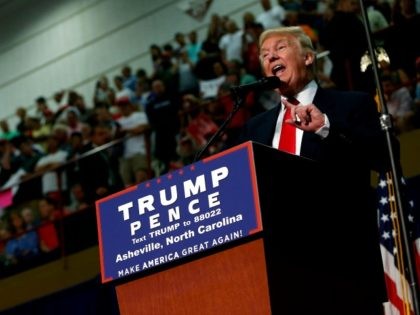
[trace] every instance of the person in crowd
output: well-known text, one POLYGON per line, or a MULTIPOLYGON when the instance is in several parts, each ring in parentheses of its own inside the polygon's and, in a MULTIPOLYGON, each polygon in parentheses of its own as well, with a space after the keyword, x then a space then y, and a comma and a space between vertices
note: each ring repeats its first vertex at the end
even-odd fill
POLYGON ((38 162, 44 154, 33 142, 29 137, 21 136, 14 139, 13 143, 20 153, 20 154, 12 159, 12 168, 20 183, 17 187, 16 191, 13 197, 13 201, 17 203, 32 200, 38 198, 42 195, 41 186, 41 177, 37 176, 33 176, 36 166, 38 162))
POLYGON ((203 99, 215 98, 221 85, 225 82, 228 69, 225 63, 221 60, 214 60, 214 61, 208 71, 207 75, 209 79, 199 80, 199 96, 203 99))
POLYGON ((378 31, 382 30, 388 27, 389 23, 383 14, 377 7, 377 0, 367 0, 369 1, 365 1, 365 3, 367 11, 367 15, 370 27, 371 32, 374 33, 378 31))
POLYGON ((71 147, 69 141, 69 128, 66 124, 62 123, 57 123, 52 127, 51 131, 46 140, 46 146, 45 144, 46 150, 44 151, 48 151, 48 139, 52 136, 55 138, 58 143, 58 148, 63 151, 69 152, 71 150, 70 147, 71 147))
POLYGON ((47 153, 38 160, 34 169, 36 173, 42 173, 42 192, 44 196, 48 196, 58 201, 63 201, 67 192, 67 178, 65 170, 58 170, 58 168, 61 164, 66 163, 68 152, 60 149, 58 141, 55 136, 52 135, 48 138, 47 153))
POLYGON ((194 64, 189 58, 186 50, 182 50, 179 54, 177 61, 178 77, 179 80, 178 93, 182 95, 191 93, 197 95, 199 90, 199 84, 196 76, 194 72, 194 64))
POLYGON ((38 118, 43 125, 50 125, 53 123, 54 117, 54 112, 50 109, 47 101, 45 97, 41 96, 40 96, 35 100, 36 104, 36 112, 35 117, 38 118))
POLYGON ((181 53, 181 52, 186 51, 186 46, 187 44, 186 39, 184 34, 180 32, 176 32, 174 36, 174 51, 173 53, 175 58, 179 58, 181 53))
POLYGON ((68 152, 67 159, 66 157, 67 162, 73 162, 66 165, 66 170, 68 187, 72 187, 76 183, 78 183, 80 179, 79 168, 79 159, 82 154, 83 148, 84 147, 83 140, 83 136, 81 132, 73 132, 69 138, 70 148, 68 152))
POLYGON ((267 29, 282 26, 286 15, 286 11, 283 6, 279 3, 274 5, 271 4, 270 0, 260 0, 260 3, 263 9, 263 11, 256 17, 256 22, 261 23, 264 27, 264 29, 267 29))
POLYGON ((381 79, 382 86, 388 112, 391 115, 395 132, 399 134, 414 129, 414 121, 415 113, 414 100, 407 86, 402 86, 398 81, 396 82, 394 77, 387 75, 383 75, 381 79))
POLYGON ((220 39, 219 43, 219 47, 222 53, 222 57, 224 62, 226 63, 232 60, 237 60, 242 61, 242 52, 243 38, 244 30, 240 29, 237 24, 234 20, 227 20, 226 25, 227 33, 223 35, 220 39))
POLYGON ((74 133, 82 133, 83 128, 85 125, 85 123, 81 121, 79 116, 76 110, 73 109, 68 111, 67 112, 65 124, 68 126, 67 131, 68 133, 67 138, 70 139, 71 135, 74 133))
POLYGON ((96 83, 93 98, 93 103, 95 107, 99 104, 105 104, 108 108, 112 106, 114 104, 115 100, 115 90, 109 85, 109 81, 107 76, 101 76, 96 83))
POLYGON ((14 158, 18 155, 17 151, 15 147, 11 142, 6 140, 0 139, 0 185, 4 187, 8 182, 10 180, 16 169, 14 168, 13 163, 14 158))
POLYGON ((27 126, 26 122, 28 115, 27 117, 27 112, 26 108, 22 107, 18 107, 16 111, 16 116, 18 117, 19 121, 16 126, 16 130, 20 133, 19 134, 25 135, 29 135, 28 130, 29 132, 29 128, 27 126))
POLYGON ((111 139, 114 139, 116 135, 120 132, 120 126, 118 122, 112 118, 112 115, 108 107, 104 104, 98 104, 98 105, 95 109, 95 111, 91 121, 91 126, 94 126, 98 124, 104 124, 108 126, 110 128, 111 132, 111 139))
POLYGON ((40 118, 35 116, 30 116, 27 120, 27 126, 29 130, 30 136, 34 143, 35 143, 40 146, 43 150, 44 152, 46 149, 46 141, 48 137, 51 133, 52 128, 51 124, 43 123, 45 124, 42 123, 40 118))
POLYGON ((361 90, 371 92, 373 88, 374 81, 370 71, 364 73, 360 71, 360 60, 367 50, 367 42, 365 30, 363 23, 360 17, 360 8, 359 1, 355 0, 338 0, 332 17, 328 20, 320 33, 320 43, 325 49, 330 51, 330 56, 333 66, 331 74, 331 79, 335 84, 335 89, 346 90, 361 90))
POLYGON ((202 45, 202 42, 198 40, 198 36, 197 31, 193 30, 188 35, 189 42, 186 45, 186 49, 188 56, 188 57, 194 65, 198 62, 201 49, 202 45))
POLYGON ((182 108, 180 111, 181 130, 184 136, 179 138, 178 147, 180 149, 185 149, 185 147, 191 143, 196 152, 206 144, 213 134, 217 132, 218 128, 216 124, 207 113, 205 113, 199 99, 190 93, 183 96, 182 108), (185 145, 180 147, 180 144, 185 145))
POLYGON ((136 88, 134 96, 131 100, 132 104, 140 111, 145 111, 146 103, 147 105, 147 100, 151 92, 150 91, 150 85, 148 81, 143 79, 137 81, 136 88))
POLYGON ((33 258, 39 254, 38 239, 38 235, 34 230, 28 231, 24 220, 22 216, 19 211, 15 210, 10 213, 9 218, 9 223, 11 234, 14 237, 7 241, 5 250, 7 255, 10 259, 16 263, 26 261, 33 258))
POLYGON ((169 166, 171 161, 176 161, 178 158, 176 151, 177 143, 177 137, 179 133, 180 124, 178 114, 180 104, 167 92, 165 83, 161 80, 154 80, 152 83, 152 92, 149 97, 146 107, 146 112, 148 120, 152 129, 154 145, 153 155, 157 162, 158 166, 155 172, 157 176, 165 173, 169 171, 169 166))
POLYGON ((286 11, 298 11, 302 10, 302 1, 298 0, 278 0, 278 4, 282 6, 286 11))
MULTIPOLYGON (((113 151, 114 146, 110 148, 104 148, 100 151, 82 158, 79 162, 79 171, 81 187, 84 193, 84 198, 87 203, 91 204, 96 200, 116 191, 123 188, 122 180, 121 180, 118 167, 118 156, 113 151)), ((91 142, 85 145, 82 151, 82 154, 89 152, 95 149, 99 150, 100 147, 112 140, 112 130, 110 125, 102 121, 93 126, 91 130, 91 142)))
POLYGON ((149 137, 150 127, 146 113, 136 110, 135 105, 130 102, 123 103, 120 103, 122 117, 118 119, 121 134, 128 137, 123 144, 123 154, 120 160, 120 174, 126 187, 142 182, 150 178, 150 157, 149 153, 150 149, 149 137))
POLYGON ((24 220, 27 232, 33 229, 39 225, 39 221, 33 209, 29 206, 22 208, 21 213, 22 219, 24 220))
POLYGON ((39 239, 39 247, 42 253, 52 253, 56 252, 59 248, 60 244, 59 235, 56 227, 56 223, 58 223, 58 219, 62 218, 62 214, 55 199, 48 197, 44 197, 38 201, 38 208, 40 216, 41 223, 37 230, 39 239))
POLYGON ((1 120, 0 123, 0 130, 1 128, 0 135, 0 140, 10 140, 20 135, 20 132, 17 130, 13 130, 11 129, 7 120, 1 120))
POLYGON ((7 267, 13 265, 15 262, 15 258, 6 252, 6 247, 7 241, 12 237, 11 233, 10 228, 4 220, 0 220, 0 267, 7 267))
POLYGON ((135 90, 136 85, 137 81, 137 77, 136 75, 132 73, 132 69, 129 65, 125 65, 122 69, 121 72, 121 76, 123 79, 123 83, 124 87, 129 89, 134 92, 135 90))
MULTIPOLYGON (((331 90, 318 87, 315 66, 316 54, 310 39, 300 27, 293 26, 266 30, 260 36, 260 59, 265 76, 275 76, 280 79, 277 91, 281 96, 281 103, 274 108, 251 118, 246 124, 239 139, 239 143, 250 140, 285 151, 284 156, 297 155, 314 161, 313 165, 322 168, 322 176, 315 178, 303 178, 296 180, 303 185, 305 181, 312 181, 311 187, 317 192, 316 197, 322 200, 323 210, 312 217, 314 209, 305 212, 306 217, 295 208, 305 200, 289 200, 292 196, 283 196, 286 210, 279 209, 281 214, 270 214, 276 218, 266 227, 279 232, 281 222, 298 222, 300 232, 293 233, 294 241, 280 240, 282 248, 273 248, 282 252, 283 258, 276 260, 276 269, 282 280, 274 284, 276 304, 285 314, 337 314, 344 315, 357 314, 382 315, 382 304, 386 299, 376 214, 375 198, 370 185, 371 170, 383 171, 388 168, 387 147, 375 101, 371 94, 364 92, 331 90), (321 227, 316 225, 309 217, 321 223, 328 219, 332 223, 321 227), (333 246, 332 238, 339 240, 339 246, 333 246), (301 240, 303 248, 298 249, 301 240), (310 239, 310 244, 305 243, 310 239)), ((304 196, 305 192, 296 187, 297 196, 304 196)), ((289 178, 282 178, 278 181, 287 181, 289 178)))
POLYGON ((80 183, 76 183, 71 186, 70 193, 70 201, 68 205, 66 205, 64 212, 67 215, 83 210, 88 209, 91 204, 89 204, 86 200, 86 198, 85 193, 81 184, 80 183))
POLYGON ((252 74, 254 77, 259 78, 262 76, 261 69, 259 61, 258 40, 260 35, 264 29, 261 23, 254 23, 250 22, 252 23, 247 23, 242 40, 243 40, 242 47, 243 64, 248 73, 252 74))
POLYGON ((134 95, 134 91, 124 86, 124 78, 121 76, 115 76, 114 79, 114 84, 116 88, 115 97, 115 104, 117 105, 121 102, 125 102, 132 99, 134 95))
MULTIPOLYGON (((62 102, 60 106, 57 110, 54 115, 54 124, 62 123, 66 123, 67 115, 68 111, 72 111, 72 110, 76 111, 77 115, 81 116, 81 113, 77 105, 77 103, 81 96, 75 91, 71 90, 67 92, 68 95, 66 99, 63 95, 61 99, 62 100, 63 98, 67 100, 66 102, 62 102)), ((60 94, 55 95, 60 99, 61 98, 57 95, 62 95, 60 94)))
POLYGON ((416 71, 414 91, 414 97, 416 104, 416 106, 420 106, 420 57, 419 55, 416 59, 416 71))
POLYGON ((177 97, 179 90, 179 77, 177 63, 177 59, 175 56, 173 47, 170 43, 166 43, 168 44, 163 45, 162 50, 162 54, 161 54, 159 67, 156 70, 152 77, 153 80, 160 80, 164 82, 167 93, 171 95, 171 97, 177 97))

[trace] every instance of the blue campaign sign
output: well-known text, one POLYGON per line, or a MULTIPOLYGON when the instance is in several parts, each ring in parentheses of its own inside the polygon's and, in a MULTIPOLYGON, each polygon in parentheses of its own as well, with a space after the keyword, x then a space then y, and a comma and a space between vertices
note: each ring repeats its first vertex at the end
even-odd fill
POLYGON ((262 230, 262 227, 251 141, 175 171, 107 197, 96 202, 102 281, 103 283, 122 278, 188 256, 192 255, 247 236, 262 230))

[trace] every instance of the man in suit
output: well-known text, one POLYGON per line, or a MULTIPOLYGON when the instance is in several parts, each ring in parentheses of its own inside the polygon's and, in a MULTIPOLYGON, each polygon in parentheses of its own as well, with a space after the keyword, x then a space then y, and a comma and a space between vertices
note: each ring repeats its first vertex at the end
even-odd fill
POLYGON ((296 189, 292 195, 284 196, 279 193, 272 197, 284 199, 285 205, 275 214, 266 214, 264 230, 277 231, 277 240, 267 240, 266 249, 273 262, 267 267, 273 276, 269 279, 272 297, 273 314, 372 315, 382 314, 382 303, 386 298, 382 263, 380 254, 375 202, 370 183, 371 170, 383 170, 388 165, 386 139, 380 125, 379 115, 372 95, 361 92, 348 92, 322 89, 317 85, 314 66, 316 57, 311 41, 299 27, 284 27, 264 31, 259 39, 261 65, 266 76, 277 76, 281 81, 276 91, 282 96, 280 105, 249 120, 244 128, 239 142, 252 140, 281 150, 313 160, 315 170, 306 177, 292 178, 283 177, 276 180, 283 182, 291 180, 296 189), (274 252, 280 253, 281 259, 275 258, 274 252), (290 227, 296 223, 298 231, 290 227))

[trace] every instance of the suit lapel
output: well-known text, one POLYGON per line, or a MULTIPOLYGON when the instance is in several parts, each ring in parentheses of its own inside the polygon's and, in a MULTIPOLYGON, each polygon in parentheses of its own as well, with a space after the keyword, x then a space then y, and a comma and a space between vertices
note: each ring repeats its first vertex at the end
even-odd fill
POLYGON ((280 104, 274 108, 270 109, 264 117, 262 122, 260 126, 260 128, 257 128, 258 134, 258 139, 254 139, 258 142, 271 146, 277 122, 278 115, 282 105, 280 104))

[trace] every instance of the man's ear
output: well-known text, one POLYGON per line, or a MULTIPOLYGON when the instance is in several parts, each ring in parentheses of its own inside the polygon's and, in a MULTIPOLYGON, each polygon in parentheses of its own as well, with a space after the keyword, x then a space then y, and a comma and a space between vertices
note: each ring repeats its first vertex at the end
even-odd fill
POLYGON ((308 66, 314 63, 315 58, 315 54, 312 52, 307 52, 305 55, 304 59, 305 61, 305 65, 308 66))

